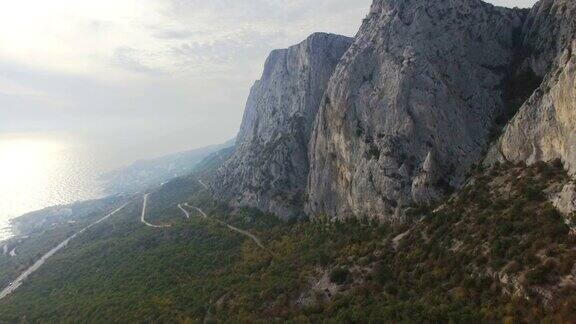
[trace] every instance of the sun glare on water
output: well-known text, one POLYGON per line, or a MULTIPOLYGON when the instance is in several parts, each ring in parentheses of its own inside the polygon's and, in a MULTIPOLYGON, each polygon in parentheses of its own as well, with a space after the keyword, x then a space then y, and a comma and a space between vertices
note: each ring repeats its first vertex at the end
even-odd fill
POLYGON ((30 139, 26 138, 6 139, 0 138, 0 241, 8 237, 11 233, 7 228, 9 219, 37 208, 41 208, 46 198, 58 159, 58 153, 64 149, 64 144, 55 141, 40 139, 30 139))
POLYGON ((0 241, 6 238, 10 232, 7 228, 9 219, 36 210, 51 206, 66 204, 76 201, 95 198, 99 196, 98 187, 95 183, 97 169, 93 165, 93 157, 70 143, 59 139, 51 139, 35 136, 21 137, 15 136, 9 137, 0 137, 0 241))
POLYGON ((22 181, 23 183, 27 179, 34 178, 37 186, 37 179, 44 177, 48 178, 48 174, 47 170, 53 168, 56 161, 58 152, 63 150, 64 146, 60 143, 47 140, 16 139, 14 140, 8 140, 0 141, 0 179, 4 182, 22 181))

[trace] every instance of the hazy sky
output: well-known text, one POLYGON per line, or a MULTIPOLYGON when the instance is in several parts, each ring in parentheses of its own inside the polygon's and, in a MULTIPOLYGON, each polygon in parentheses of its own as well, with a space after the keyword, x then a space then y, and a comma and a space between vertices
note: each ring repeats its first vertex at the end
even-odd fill
MULTIPOLYGON (((314 31, 322 31, 354 35, 367 11, 372 0, 43 0, 5 1, 0 12, 0 135, 22 132, 62 132, 134 150, 134 156, 155 155, 224 141, 234 136, 239 125, 250 84, 259 77, 264 60, 270 50, 295 44, 314 31)), ((493 0, 497 5, 531 6, 535 1, 493 0)))

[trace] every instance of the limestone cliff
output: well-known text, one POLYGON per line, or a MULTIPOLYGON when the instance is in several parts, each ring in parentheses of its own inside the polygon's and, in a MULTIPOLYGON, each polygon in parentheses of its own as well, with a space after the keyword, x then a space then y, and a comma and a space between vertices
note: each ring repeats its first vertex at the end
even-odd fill
POLYGON ((401 214, 402 207, 412 204, 426 204, 460 186, 470 166, 480 160, 489 143, 491 133, 510 108, 506 85, 509 81, 509 71, 517 60, 517 43, 527 12, 523 10, 499 8, 478 0, 440 1, 416 0, 375 0, 354 42, 337 67, 331 79, 322 102, 310 145, 310 170, 307 209, 312 216, 325 213, 332 217, 363 217, 390 219, 401 214))
POLYGON ((236 150, 230 159, 221 167, 213 184, 213 192, 216 199, 227 202, 234 206, 248 206, 274 213, 285 219, 302 216, 303 196, 307 180, 309 163, 308 158, 308 144, 318 109, 328 81, 341 57, 353 40, 344 36, 317 33, 311 36, 303 42, 287 49, 273 51, 267 59, 262 78, 254 84, 247 102, 245 113, 237 141, 236 150))
POLYGON ((427 0, 375 0, 355 39, 326 34, 315 34, 302 43, 288 49, 274 51, 267 60, 262 78, 252 88, 234 154, 220 169, 213 185, 214 197, 235 206, 251 206, 287 218, 325 214, 331 217, 364 217, 388 220, 401 217, 406 207, 437 201, 462 185, 473 164, 483 162, 508 161, 529 163, 561 159, 570 173, 576 174, 576 56, 576 2, 569 0, 541 0, 530 10, 496 7, 480 0, 431 1, 427 0))
POLYGON ((576 2, 571 0, 543 0, 536 4, 531 11, 523 29, 523 46, 528 54, 519 69, 536 74, 544 80, 540 86, 524 104, 518 113, 505 129, 504 133, 488 154, 487 162, 501 161, 526 162, 530 164, 539 161, 549 161, 560 158, 571 174, 576 174, 576 54, 576 2))

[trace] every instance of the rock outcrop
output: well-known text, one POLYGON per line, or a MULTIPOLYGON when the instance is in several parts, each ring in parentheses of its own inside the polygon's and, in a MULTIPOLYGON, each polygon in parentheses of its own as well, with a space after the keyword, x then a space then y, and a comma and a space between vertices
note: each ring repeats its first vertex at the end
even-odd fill
POLYGON ((319 33, 311 36, 303 42, 287 49, 273 51, 266 62, 262 78, 254 84, 247 102, 245 113, 237 141, 236 150, 230 159, 221 167, 213 184, 213 193, 216 199, 227 202, 233 206, 248 206, 274 213, 285 219, 302 216, 303 198, 309 169, 308 152, 308 144, 318 109, 328 81, 341 57, 352 43, 352 39, 343 36, 319 33))
POLYGON ((551 200, 552 203, 557 209, 561 214, 568 218, 576 211, 576 187, 574 183, 568 183, 563 187, 561 191, 553 196, 551 200))
POLYGON ((501 138, 491 149, 487 158, 488 163, 498 161, 525 162, 529 164, 539 161, 550 161, 561 158, 570 174, 576 174, 576 2, 572 0, 542 0, 533 7, 524 27, 523 46, 528 54, 519 68, 523 71, 530 71, 543 79, 542 84, 524 104, 518 113, 505 129, 501 138))
POLYGON ((481 160, 499 120, 509 113, 509 72, 518 60, 518 40, 528 11, 496 7, 478 0, 440 1, 418 0, 375 0, 354 42, 334 72, 319 111, 310 146, 310 169, 307 210, 311 215, 326 214, 332 217, 364 217, 390 219, 399 216, 403 207, 413 204, 426 204, 460 186, 471 166, 481 160))

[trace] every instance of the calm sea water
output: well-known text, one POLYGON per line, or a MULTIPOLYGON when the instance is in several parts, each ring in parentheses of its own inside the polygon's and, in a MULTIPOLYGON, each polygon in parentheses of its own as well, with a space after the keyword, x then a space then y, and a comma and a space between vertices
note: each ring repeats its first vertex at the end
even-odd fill
POLYGON ((40 137, 0 136, 0 241, 7 239, 12 235, 8 224, 10 219, 29 212, 56 205, 68 204, 77 201, 98 198, 102 196, 102 184, 98 181, 98 177, 101 173, 109 170, 110 166, 106 160, 106 156, 87 146, 58 139, 48 139, 40 137))

